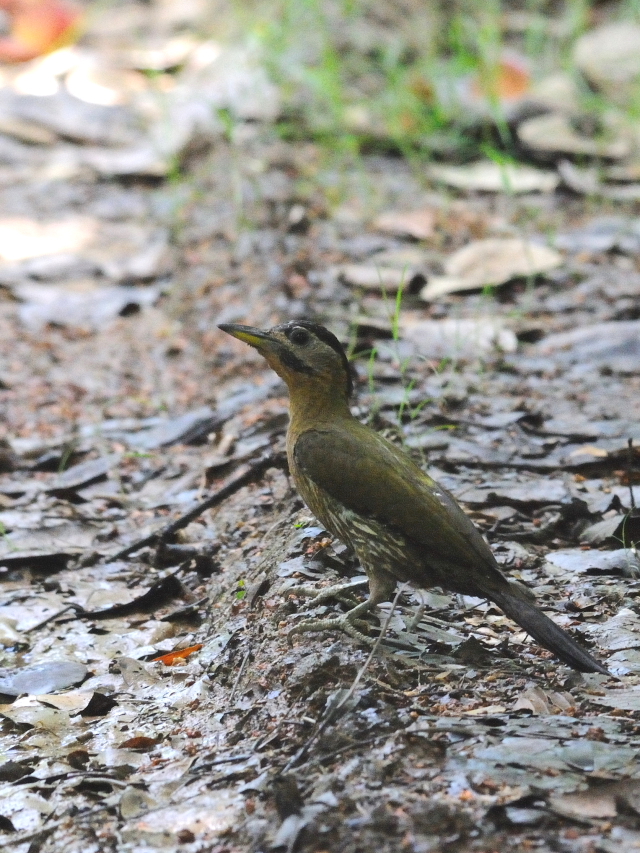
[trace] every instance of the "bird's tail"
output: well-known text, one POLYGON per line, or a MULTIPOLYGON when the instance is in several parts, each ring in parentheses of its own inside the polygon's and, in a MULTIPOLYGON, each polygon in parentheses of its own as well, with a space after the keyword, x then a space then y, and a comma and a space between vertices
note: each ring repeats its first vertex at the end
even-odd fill
POLYGON ((496 592, 492 591, 491 598, 506 614, 523 628, 540 644, 552 652, 562 661, 574 669, 584 672, 599 672, 603 674, 610 675, 609 671, 549 618, 536 606, 528 601, 507 592, 496 592))

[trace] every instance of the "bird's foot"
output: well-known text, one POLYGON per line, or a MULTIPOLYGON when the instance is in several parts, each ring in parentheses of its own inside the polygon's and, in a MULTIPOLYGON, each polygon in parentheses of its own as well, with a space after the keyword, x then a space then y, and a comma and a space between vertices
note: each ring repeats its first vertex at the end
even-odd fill
POLYGON ((302 597, 308 597, 313 598, 309 606, 316 606, 330 599, 334 599, 352 608, 354 603, 354 598, 350 595, 345 595, 359 586, 367 585, 369 581, 366 577, 358 580, 330 586, 320 590, 309 587, 296 587, 289 590, 289 592, 302 597))
POLYGON ((341 631, 360 643, 371 646, 375 643, 375 639, 363 633, 355 625, 367 627, 367 622, 360 618, 372 608, 368 599, 341 616, 325 619, 310 619, 298 624, 291 629, 288 635, 289 644, 291 644, 293 635, 302 633, 322 631, 341 631))

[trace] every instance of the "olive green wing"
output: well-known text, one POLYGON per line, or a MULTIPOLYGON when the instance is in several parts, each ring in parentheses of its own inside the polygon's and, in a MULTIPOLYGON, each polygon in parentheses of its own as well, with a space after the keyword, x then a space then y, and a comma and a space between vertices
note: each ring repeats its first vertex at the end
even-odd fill
POLYGON ((295 461, 301 472, 323 490, 350 510, 366 517, 372 517, 398 531, 420 548, 426 559, 438 560, 462 570, 467 565, 477 581, 502 588, 506 582, 496 565, 492 552, 480 533, 450 493, 422 471, 407 455, 373 431, 356 421, 347 428, 305 431, 297 440, 294 449, 295 461))

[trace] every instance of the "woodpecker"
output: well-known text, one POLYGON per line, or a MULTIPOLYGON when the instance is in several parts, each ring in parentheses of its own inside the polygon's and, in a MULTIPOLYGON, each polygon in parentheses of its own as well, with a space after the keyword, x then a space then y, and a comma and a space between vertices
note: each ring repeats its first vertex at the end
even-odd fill
POLYGON ((397 582, 408 582, 424 590, 436 586, 452 592, 491 600, 538 642, 571 667, 582 672, 611 673, 537 607, 533 593, 526 586, 503 575, 488 544, 450 492, 433 480, 402 450, 353 416, 349 407, 353 381, 347 357, 337 338, 322 325, 306 321, 284 323, 267 330, 241 325, 219 325, 220 329, 255 348, 289 387, 290 419, 287 435, 288 462, 295 485, 310 510, 331 534, 353 549, 369 579, 369 598, 340 617, 305 623, 294 630, 341 630, 360 640, 365 639, 356 626, 361 617, 381 602, 390 599, 397 582))

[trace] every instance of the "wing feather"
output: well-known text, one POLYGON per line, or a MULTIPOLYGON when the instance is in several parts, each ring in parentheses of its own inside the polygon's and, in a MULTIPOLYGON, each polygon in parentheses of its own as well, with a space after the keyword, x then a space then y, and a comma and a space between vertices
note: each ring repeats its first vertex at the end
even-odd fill
POLYGON ((348 429, 309 430, 300 435, 294 446, 294 460, 301 472, 319 487, 352 511, 375 519, 402 533, 409 541, 421 548, 427 562, 431 558, 462 568, 467 565, 493 585, 504 586, 506 582, 499 570, 489 546, 451 494, 426 474, 405 454, 378 434, 356 421, 356 426, 348 429))

